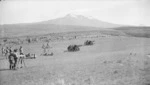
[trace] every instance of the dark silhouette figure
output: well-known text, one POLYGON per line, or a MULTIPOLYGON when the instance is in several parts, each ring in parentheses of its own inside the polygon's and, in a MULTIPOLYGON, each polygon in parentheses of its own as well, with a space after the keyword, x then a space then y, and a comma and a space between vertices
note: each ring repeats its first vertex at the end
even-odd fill
POLYGON ((15 48, 14 53, 10 53, 10 55, 8 57, 10 65, 9 66, 10 71, 11 70, 15 70, 16 69, 17 59, 17 55, 16 54, 17 50, 15 48))

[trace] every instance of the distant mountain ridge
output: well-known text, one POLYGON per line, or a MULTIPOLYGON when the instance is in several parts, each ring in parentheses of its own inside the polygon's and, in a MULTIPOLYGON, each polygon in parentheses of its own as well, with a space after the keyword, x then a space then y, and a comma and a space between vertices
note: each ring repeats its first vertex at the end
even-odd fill
POLYGON ((98 30, 109 30, 107 31, 113 30, 117 32, 117 31, 124 34, 128 36, 139 37, 145 37, 150 38, 150 27, 134 26, 126 26, 114 24, 106 22, 101 21, 92 17, 89 17, 81 15, 67 14, 69 15, 67 15, 63 17, 58 18, 46 21, 38 22, 34 23, 30 23, 12 24, 0 25, 0 38, 5 37, 29 36, 35 35, 39 35, 51 33, 69 32, 89 31, 98 30))
POLYGON ((67 32, 79 31, 83 31, 98 30, 108 28, 113 28, 118 27, 121 25, 112 24, 107 22, 103 22, 92 17, 89 17, 81 15, 68 14, 63 17, 58 18, 46 21, 37 22, 33 23, 28 23, 12 24, 8 24, 0 25, 0 35, 1 33, 0 37, 13 36, 18 36, 31 35, 35 35, 49 33, 67 32))
POLYGON ((109 28, 120 27, 121 25, 114 24, 102 21, 101 21, 90 16, 90 17, 85 16, 81 15, 71 14, 67 14, 66 16, 59 18, 51 20, 40 22, 41 23, 46 24, 50 24, 65 25, 69 25, 82 26, 97 27, 105 28, 109 28))

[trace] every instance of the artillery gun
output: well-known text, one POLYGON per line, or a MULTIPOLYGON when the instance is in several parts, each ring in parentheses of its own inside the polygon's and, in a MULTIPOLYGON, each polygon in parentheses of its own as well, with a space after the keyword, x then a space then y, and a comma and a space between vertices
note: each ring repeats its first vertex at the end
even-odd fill
POLYGON ((78 51, 81 49, 79 47, 83 46, 81 45, 69 45, 67 49, 68 49, 69 52, 73 52, 78 51))
POLYGON ((95 41, 87 40, 84 42, 84 45, 93 45, 95 41))

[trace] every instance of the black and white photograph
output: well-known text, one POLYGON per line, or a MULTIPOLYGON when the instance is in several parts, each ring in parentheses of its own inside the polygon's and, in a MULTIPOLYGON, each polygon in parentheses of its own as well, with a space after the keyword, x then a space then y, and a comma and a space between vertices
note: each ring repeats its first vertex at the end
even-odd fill
POLYGON ((150 0, 0 0, 0 85, 150 85, 150 0))

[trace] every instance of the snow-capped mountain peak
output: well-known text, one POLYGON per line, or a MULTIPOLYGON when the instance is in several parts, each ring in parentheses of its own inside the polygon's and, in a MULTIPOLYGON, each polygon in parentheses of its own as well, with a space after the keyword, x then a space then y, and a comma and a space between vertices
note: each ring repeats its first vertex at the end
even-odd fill
POLYGON ((67 14, 66 17, 72 17, 77 18, 79 16, 75 14, 67 14))
POLYGON ((63 17, 58 18, 51 20, 43 22, 41 23, 50 24, 62 25, 66 25, 81 26, 96 27, 107 28, 118 27, 119 25, 114 24, 98 20, 99 19, 94 18, 91 16, 82 15, 80 14, 81 15, 77 14, 68 14, 63 17))
POLYGON ((83 15, 75 14, 68 14, 64 17, 76 18, 82 18, 80 19, 84 18, 91 19, 96 19, 94 17, 90 16, 83 15))

